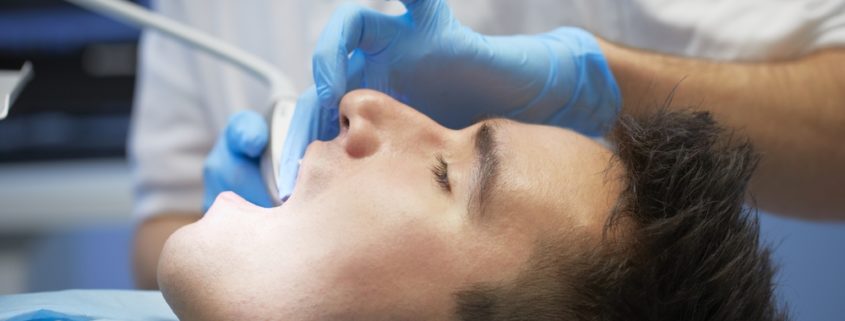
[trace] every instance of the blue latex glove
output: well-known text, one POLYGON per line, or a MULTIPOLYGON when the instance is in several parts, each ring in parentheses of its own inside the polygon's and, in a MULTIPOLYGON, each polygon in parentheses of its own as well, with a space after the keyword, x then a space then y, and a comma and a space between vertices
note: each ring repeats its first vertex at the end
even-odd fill
POLYGON ((316 88, 312 86, 300 95, 295 108, 291 124, 284 143, 277 182, 280 198, 284 200, 292 193, 298 173, 300 160, 309 144, 315 140, 329 140, 337 136, 339 131, 338 114, 337 109, 321 108, 318 101, 316 88))
POLYGON ((259 168, 259 159, 268 141, 269 131, 265 118, 253 111, 242 111, 231 116, 224 131, 219 138, 205 162, 203 171, 205 190, 203 208, 205 213, 220 192, 232 191, 249 201, 257 205, 267 207, 272 206, 272 202, 264 184, 259 168))
POLYGON ((485 36, 468 29, 456 21, 444 0, 402 0, 408 12, 400 16, 388 16, 356 5, 346 5, 336 11, 320 38, 313 59, 313 70, 321 106, 335 109, 343 94, 355 88, 370 88, 384 92, 420 110, 448 127, 459 128, 470 124, 484 116, 497 115, 524 121, 569 127, 588 135, 598 135, 614 121, 621 105, 619 90, 595 38, 584 30, 573 28, 560 28, 547 33, 530 36, 485 36), (361 61, 360 69, 350 68, 350 61, 361 61))

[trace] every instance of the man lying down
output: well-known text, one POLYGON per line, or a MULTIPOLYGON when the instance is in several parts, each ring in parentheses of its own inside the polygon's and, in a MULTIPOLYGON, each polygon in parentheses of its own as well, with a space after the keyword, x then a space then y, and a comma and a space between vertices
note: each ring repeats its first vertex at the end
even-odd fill
POLYGON ((166 243, 159 267, 159 284, 168 303, 182 320, 786 320, 773 294, 773 272, 768 249, 759 243, 756 216, 743 207, 748 181, 757 159, 748 143, 720 129, 706 113, 657 111, 649 115, 621 117, 609 137, 613 151, 573 131, 500 119, 485 120, 462 130, 446 129, 413 109, 375 91, 360 90, 347 94, 340 105, 341 132, 335 140, 313 143, 305 154, 297 187, 289 201, 279 208, 260 208, 231 193, 221 194, 202 220, 178 230, 166 243))

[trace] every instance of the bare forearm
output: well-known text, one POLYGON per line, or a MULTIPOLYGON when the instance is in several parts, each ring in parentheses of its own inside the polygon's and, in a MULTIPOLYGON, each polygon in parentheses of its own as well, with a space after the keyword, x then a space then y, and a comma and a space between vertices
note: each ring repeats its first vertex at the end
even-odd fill
POLYGON ((157 289, 156 272, 159 258, 165 242, 169 236, 179 228, 183 226, 197 221, 201 216, 200 214, 178 213, 167 213, 147 219, 139 226, 136 232, 134 250, 134 270, 136 286, 142 289, 157 289))
POLYGON ((760 208, 783 214, 818 219, 845 218, 845 50, 829 50, 791 61, 764 63, 721 63, 667 56, 629 49, 603 42, 602 46, 621 89, 623 100, 623 113, 645 113, 651 108, 668 104, 668 108, 690 108, 710 111, 718 121, 749 137, 763 157, 752 181, 751 190, 760 208), (666 100, 673 93, 671 101, 666 100))

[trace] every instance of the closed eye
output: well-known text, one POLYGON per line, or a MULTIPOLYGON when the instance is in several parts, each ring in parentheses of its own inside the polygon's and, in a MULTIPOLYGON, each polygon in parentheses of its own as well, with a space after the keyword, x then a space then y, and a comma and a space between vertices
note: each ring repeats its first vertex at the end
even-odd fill
POLYGON ((442 156, 442 155, 435 155, 436 161, 435 166, 432 166, 431 171, 434 176, 435 180, 440 187, 447 193, 451 193, 451 186, 448 175, 448 164, 442 156))

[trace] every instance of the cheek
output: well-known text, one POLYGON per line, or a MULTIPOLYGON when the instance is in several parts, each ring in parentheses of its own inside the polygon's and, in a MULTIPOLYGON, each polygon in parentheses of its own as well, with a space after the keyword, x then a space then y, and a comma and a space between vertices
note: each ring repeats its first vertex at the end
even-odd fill
POLYGON ((329 279, 329 284, 334 285, 336 301, 348 301, 350 306, 365 307, 373 313, 395 310, 397 306, 416 316, 427 316, 421 319, 437 319, 441 317, 438 313, 446 312, 451 300, 451 293, 458 284, 463 284, 467 261, 463 245, 468 243, 454 228, 433 220, 425 219, 411 219, 389 226, 381 226, 376 230, 364 230, 358 237, 348 240, 336 256, 335 269, 329 279))
POLYGON ((370 212, 383 213, 403 213, 423 212, 427 215, 445 211, 449 199, 438 189, 431 173, 430 164, 420 159, 408 157, 384 155, 378 158, 362 160, 354 164, 350 164, 335 171, 331 184, 322 186, 319 196, 322 202, 344 204, 337 210, 344 211, 360 209, 370 212))
MULTIPOLYGON (((294 195, 288 203, 302 203, 309 206, 319 201, 342 202, 347 198, 365 198, 369 201, 387 201, 392 202, 422 200, 428 202, 439 196, 430 168, 434 161, 417 155, 411 157, 405 153, 389 154, 381 154, 376 157, 354 160, 339 160, 328 156, 335 156, 335 153, 323 153, 316 157, 309 158, 307 162, 303 162, 294 195)), ((314 150, 322 153, 321 147, 314 150)), ((334 148, 333 145, 325 148, 334 148)))

